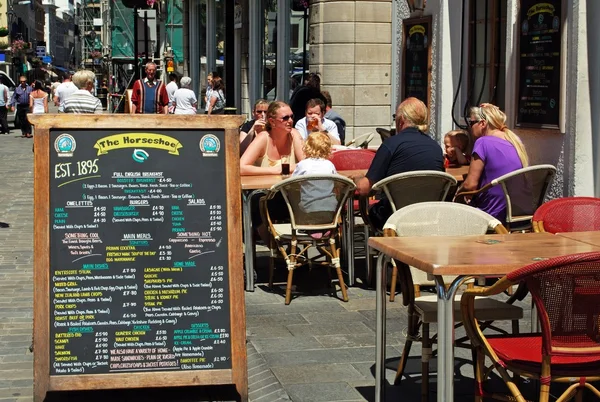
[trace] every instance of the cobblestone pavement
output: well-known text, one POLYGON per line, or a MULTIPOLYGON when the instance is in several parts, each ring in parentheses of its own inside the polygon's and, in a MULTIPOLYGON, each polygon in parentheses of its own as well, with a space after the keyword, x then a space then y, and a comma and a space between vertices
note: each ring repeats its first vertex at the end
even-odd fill
MULTIPOLYGON (((345 303, 336 298, 323 286, 328 280, 322 269, 300 271, 295 278, 298 294, 289 306, 285 306, 281 288, 270 292, 265 286, 267 259, 261 256, 258 260, 259 282, 256 291, 246 293, 248 350, 249 401, 356 401, 373 400, 374 386, 375 336, 375 291, 354 287, 349 290, 350 301, 345 303)), ((33 159, 31 149, 31 140, 18 137, 21 132, 14 131, 9 135, 0 135, 0 222, 8 223, 10 227, 0 229, 0 402, 15 401, 32 401, 32 354, 27 350, 31 342, 32 324, 32 309, 33 159)), ((389 304, 387 320, 388 336, 387 357, 397 357, 402 349, 406 327, 406 314, 400 300, 389 304)), ((470 353, 458 350, 456 379, 457 401, 472 400, 472 370, 469 363, 470 353)), ((389 387, 388 400, 418 401, 420 388, 417 376, 415 381, 404 381, 401 387, 389 387)), ((158 400, 156 391, 141 399, 130 392, 116 391, 102 397, 72 397, 59 400, 108 400, 115 401, 158 400)), ((416 343, 408 372, 419 373, 420 348, 416 343)), ((175 393, 163 400, 199 400, 196 392, 194 397, 174 397, 175 393)), ((435 380, 431 379, 431 400, 435 399, 435 380)), ((394 370, 387 370, 388 381, 393 382, 394 370)), ((213 393, 212 397, 200 400, 221 400, 213 393)), ((278 273, 285 275, 285 268, 278 273)))
POLYGON ((27 348, 31 345, 33 306, 33 273, 32 268, 33 252, 32 248, 33 230, 33 169, 32 140, 20 137, 20 130, 12 130, 9 135, 0 135, 0 222, 10 224, 8 228, 0 228, 0 401, 32 401, 32 369, 33 357, 27 348))

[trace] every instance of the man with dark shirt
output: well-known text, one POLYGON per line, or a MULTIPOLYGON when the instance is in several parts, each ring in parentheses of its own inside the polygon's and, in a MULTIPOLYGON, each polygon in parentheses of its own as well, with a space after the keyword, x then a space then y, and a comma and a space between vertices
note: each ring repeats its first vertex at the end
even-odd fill
MULTIPOLYGON (((358 181, 357 186, 361 195, 367 195, 375 183, 387 177, 397 174, 411 171, 426 170, 444 171, 444 160, 441 146, 426 134, 428 123, 428 110, 424 103, 415 98, 408 98, 398 106, 396 114, 396 130, 398 134, 385 140, 378 150, 374 159, 365 177, 358 181)), ((373 206, 369 215, 374 225, 381 229, 392 212, 388 199, 383 199, 373 206)))
POLYGON ((24 76, 20 76, 19 81, 20 85, 16 87, 12 97, 9 103, 12 111, 17 110, 16 116, 19 121, 22 133, 22 137, 32 138, 32 132, 31 125, 27 119, 27 113, 29 110, 29 99, 32 89, 27 83, 27 78, 24 76))
POLYGON ((304 85, 298 86, 291 96, 289 104, 294 116, 294 125, 305 116, 306 106, 309 100, 314 99, 321 99, 325 105, 327 101, 320 91, 320 78, 317 73, 309 73, 304 82, 304 85))
POLYGON ((259 99, 254 103, 253 115, 253 119, 248 121, 241 126, 240 131, 240 156, 242 155, 254 139, 256 135, 265 130, 267 113, 270 102, 264 99, 259 99))

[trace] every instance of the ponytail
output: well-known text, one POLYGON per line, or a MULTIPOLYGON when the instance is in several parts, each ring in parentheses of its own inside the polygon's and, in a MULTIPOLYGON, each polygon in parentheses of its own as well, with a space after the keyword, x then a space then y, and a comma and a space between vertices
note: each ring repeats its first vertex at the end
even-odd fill
POLYGON ((470 115, 476 115, 480 120, 485 120, 490 128, 502 131, 505 135, 506 139, 515 149, 521 162, 523 167, 527 167, 529 164, 528 156, 524 145, 518 136, 506 126, 506 115, 496 105, 485 103, 477 107, 472 107, 470 110, 470 115))
POLYGON ((521 162, 523 167, 529 166, 529 162, 527 153, 524 145, 519 137, 513 132, 505 126, 501 131, 503 131, 508 142, 512 144, 517 152, 519 158, 521 162))

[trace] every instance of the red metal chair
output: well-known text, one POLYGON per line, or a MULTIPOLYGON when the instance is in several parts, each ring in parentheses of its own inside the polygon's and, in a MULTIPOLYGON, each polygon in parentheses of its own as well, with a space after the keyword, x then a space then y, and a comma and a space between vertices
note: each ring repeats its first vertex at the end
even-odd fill
POLYGON ((551 381, 571 384, 557 401, 570 400, 576 393, 578 401, 583 401, 583 390, 588 389, 600 399, 600 391, 589 382, 600 380, 600 252, 567 255, 535 263, 511 272, 489 288, 467 289, 460 300, 464 326, 476 352, 475 367, 475 401, 487 399, 526 401, 508 371, 520 376, 538 379, 540 383, 540 396, 533 399, 545 402, 549 400, 551 381), (524 282, 530 291, 541 325, 541 333, 515 335, 485 336, 475 318, 474 299, 480 296, 493 296, 520 282, 524 282), (511 396, 487 393, 483 386, 486 378, 494 369, 499 373, 509 389, 511 396), (493 364, 488 368, 484 365, 487 356, 493 364))
POLYGON ((590 231, 596 231, 600 230, 600 198, 588 197, 566 197, 549 201, 541 205, 535 212, 533 216, 533 228, 535 232, 548 232, 552 233, 567 232, 590 231))

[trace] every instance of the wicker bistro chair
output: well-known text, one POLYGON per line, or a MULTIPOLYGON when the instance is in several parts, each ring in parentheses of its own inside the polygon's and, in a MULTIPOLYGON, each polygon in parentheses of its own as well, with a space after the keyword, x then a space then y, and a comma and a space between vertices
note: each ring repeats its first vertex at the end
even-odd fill
MULTIPOLYGON (((389 218, 384 227, 384 236, 452 236, 485 234, 489 232, 508 233, 499 221, 486 213, 466 205, 444 202, 424 202, 400 208, 389 218)), ((420 296, 419 286, 425 284, 433 284, 424 273, 403 263, 396 263, 393 269, 392 280, 392 295, 398 275, 402 289, 403 304, 408 307, 408 325, 406 342, 399 363, 394 384, 399 386, 408 359, 412 343, 416 341, 422 342, 422 401, 428 401, 429 361, 432 355, 432 346, 437 336, 430 336, 430 324, 437 324, 437 300, 435 296, 420 296), (419 328, 423 332, 419 337, 419 328)), ((482 298, 475 303, 477 319, 486 320, 485 327, 491 327, 491 321, 500 320, 511 320, 513 333, 519 333, 518 320, 523 317, 522 309, 511 304, 516 299, 509 299, 508 303, 488 298, 482 298)), ((460 318, 460 303, 455 301, 455 317, 460 318)), ((444 277, 445 282, 450 283, 455 277, 444 277)), ((457 340, 456 345, 466 347, 461 340, 457 340)), ((503 331, 493 327, 496 331, 503 331)))
POLYGON ((600 231, 600 198, 588 197, 566 197, 552 200, 541 205, 535 212, 533 216, 533 228, 535 232, 548 232, 552 233, 567 232, 590 231, 600 231))
MULTIPOLYGON (((261 209, 273 241, 285 260, 288 270, 285 304, 291 303, 291 294, 294 269, 311 261, 308 256, 308 250, 312 247, 317 248, 326 258, 326 264, 335 268, 344 301, 349 301, 340 265, 340 250, 337 246, 336 241, 340 236, 340 214, 346 200, 355 189, 355 185, 351 180, 339 175, 304 175, 287 179, 273 186, 261 201, 261 209), (286 203, 290 216, 290 223, 283 224, 274 222, 269 215, 268 200, 273 198, 277 193, 281 193, 286 203), (289 251, 285 249, 289 245, 289 251)), ((271 258, 269 281, 269 286, 273 287, 273 277, 274 265, 271 258)))
POLYGON ((506 219, 506 226, 509 231, 513 231, 532 230, 531 220, 535 211, 543 202, 549 185, 556 172, 555 166, 547 165, 537 165, 519 169, 493 180, 488 184, 478 190, 461 192, 456 195, 455 201, 463 201, 465 197, 469 196, 474 197, 487 191, 491 188, 499 185, 503 192, 507 206, 506 219))
MULTIPOLYGON (((389 200, 393 212, 408 205, 422 202, 433 201, 443 201, 446 197, 450 189, 457 184, 457 180, 451 175, 444 172, 429 170, 421 170, 402 173, 390 176, 374 184, 371 191, 370 196, 382 194, 389 200)), ((360 210, 363 220, 368 226, 371 234, 377 235, 381 235, 382 231, 374 225, 369 216, 369 209, 370 205, 368 197, 360 197, 360 210)), ((367 280, 369 284, 372 284, 373 271, 370 257, 371 253, 369 248, 367 248, 367 280)), ((390 296, 390 301, 395 300, 393 291, 390 296)))
POLYGON ((345 144, 346 146, 361 149, 367 149, 369 145, 369 144, 373 139, 376 133, 368 132, 353 139, 345 144))
POLYGON ((517 386, 507 372, 540 380, 540 394, 536 400, 543 402, 548 401, 551 381, 571 384, 557 401, 569 400, 576 393, 578 402, 583 400, 583 389, 588 388, 600 399, 600 393, 589 381, 600 381, 600 253, 595 252, 563 256, 535 263, 511 272, 489 288, 476 288, 465 291, 461 300, 461 307, 465 329, 476 351, 475 371, 476 401, 481 401, 485 398, 526 402, 517 386), (517 335, 485 336, 476 320, 474 306, 477 297, 496 295, 518 282, 526 283, 537 311, 541 326, 541 333, 517 335), (499 373, 509 389, 511 396, 487 393, 483 387, 485 379, 494 369, 499 373), (491 367, 485 368, 485 356, 492 361, 491 367))

